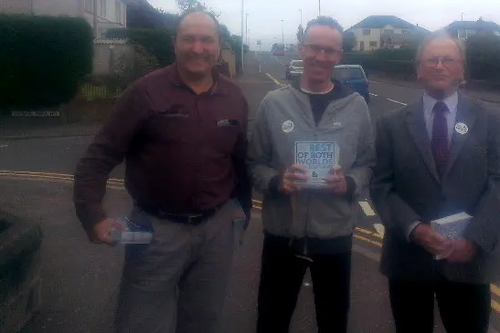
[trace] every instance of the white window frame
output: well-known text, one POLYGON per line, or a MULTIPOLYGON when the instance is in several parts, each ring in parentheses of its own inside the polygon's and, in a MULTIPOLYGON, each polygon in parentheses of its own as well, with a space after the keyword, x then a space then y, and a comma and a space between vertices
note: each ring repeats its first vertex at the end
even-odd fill
POLYGON ((107 0, 100 0, 99 5, 99 15, 104 18, 106 18, 107 14, 107 0))

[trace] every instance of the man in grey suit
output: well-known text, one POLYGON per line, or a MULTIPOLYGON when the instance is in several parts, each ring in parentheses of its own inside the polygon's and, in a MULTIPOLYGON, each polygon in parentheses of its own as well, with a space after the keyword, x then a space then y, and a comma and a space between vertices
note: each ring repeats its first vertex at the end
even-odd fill
POLYGON ((490 313, 489 271, 492 267, 492 253, 499 239, 500 201, 500 113, 488 109, 483 105, 457 91, 464 78, 465 52, 460 43, 441 33, 436 33, 425 40, 417 55, 417 74, 426 92, 420 100, 400 110, 385 115, 378 121, 376 147, 378 161, 374 171, 374 180, 371 187, 372 199, 386 229, 380 270, 389 278, 390 301, 398 333, 425 333, 433 331, 434 295, 437 300, 441 317, 447 332, 487 333, 490 313), (451 241, 436 233, 430 226, 430 221, 464 211, 473 217, 461 238, 451 241), (436 255, 444 256, 444 260, 435 260, 436 255))

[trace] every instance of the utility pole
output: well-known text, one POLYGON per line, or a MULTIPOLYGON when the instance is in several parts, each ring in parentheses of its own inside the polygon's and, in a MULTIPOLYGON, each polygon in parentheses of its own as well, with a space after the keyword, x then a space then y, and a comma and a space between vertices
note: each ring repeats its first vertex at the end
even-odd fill
POLYGON ((461 16, 461 21, 464 21, 464 14, 462 11, 461 16))
POLYGON ((321 0, 318 0, 319 10, 319 16, 321 16, 321 0))
POLYGON ((300 24, 302 27, 303 21, 303 13, 302 9, 299 9, 300 13, 300 24))
POLYGON ((98 38, 98 25, 97 12, 97 8, 98 0, 94 0, 93 3, 93 16, 94 34, 94 38, 98 38))
POLYGON ((282 24, 282 43, 284 47, 284 20, 281 20, 282 24))
POLYGON ((246 35, 246 43, 248 46, 248 19, 249 13, 246 13, 246 18, 245 23, 246 25, 245 30, 246 32, 245 31, 246 35))
POLYGON ((242 0, 241 5, 241 72, 243 72, 244 62, 244 0, 242 0))

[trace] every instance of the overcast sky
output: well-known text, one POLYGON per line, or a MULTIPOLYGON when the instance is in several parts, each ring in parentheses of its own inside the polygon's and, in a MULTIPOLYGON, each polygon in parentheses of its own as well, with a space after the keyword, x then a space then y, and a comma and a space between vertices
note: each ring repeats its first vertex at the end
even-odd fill
MULTIPOLYGON (((461 19, 462 12, 465 20, 476 20, 480 18, 500 23, 500 0, 359 0, 342 1, 334 0, 321 0, 321 14, 334 17, 346 29, 370 15, 395 15, 413 24, 417 24, 430 30, 435 30, 461 19), (348 4, 341 7, 337 4, 348 4)), ((304 25, 310 20, 316 17, 319 9, 317 0, 245 0, 245 13, 248 13, 249 43, 253 49, 258 39, 263 40, 263 49, 270 46, 274 41, 281 42, 282 19, 283 20, 285 43, 296 43, 295 35, 301 18, 299 9, 302 9, 302 17, 304 25)), ((219 20, 228 27, 232 34, 241 34, 241 0, 205 0, 206 5, 221 14, 219 20)), ((179 12, 175 0, 148 0, 154 7, 163 9, 170 12, 179 12)))

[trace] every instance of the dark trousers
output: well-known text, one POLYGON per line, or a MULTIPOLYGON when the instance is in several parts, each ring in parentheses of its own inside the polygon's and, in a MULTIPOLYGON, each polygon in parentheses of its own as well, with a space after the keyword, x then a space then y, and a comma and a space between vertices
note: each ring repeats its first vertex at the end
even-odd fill
POLYGON ((258 300, 258 314, 257 333, 288 333, 290 323, 295 307, 306 269, 310 267, 314 292, 317 324, 319 333, 347 333, 347 326, 350 297, 351 252, 336 254, 311 255, 312 261, 297 257, 285 241, 276 241, 275 237, 265 236, 262 256, 261 277, 258 300))
POLYGON ((389 280, 390 300, 397 333, 432 333, 434 326, 434 295, 437 301, 441 318, 447 333, 487 333, 489 324, 491 307, 491 299, 490 288, 488 284, 469 284, 446 281, 428 282, 413 282, 389 280))

